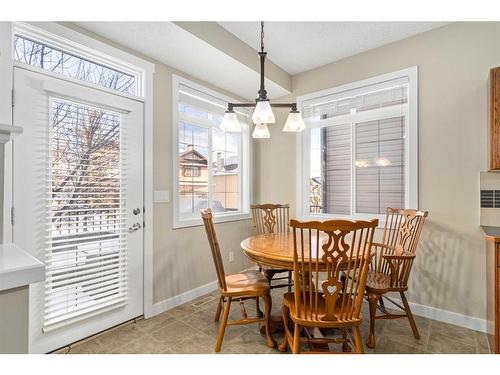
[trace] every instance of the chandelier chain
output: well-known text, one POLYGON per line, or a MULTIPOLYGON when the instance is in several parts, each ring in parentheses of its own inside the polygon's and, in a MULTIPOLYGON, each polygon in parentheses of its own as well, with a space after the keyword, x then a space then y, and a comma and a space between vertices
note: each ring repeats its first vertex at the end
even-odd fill
POLYGON ((261 21, 261 52, 264 52, 264 23, 265 22, 261 21))

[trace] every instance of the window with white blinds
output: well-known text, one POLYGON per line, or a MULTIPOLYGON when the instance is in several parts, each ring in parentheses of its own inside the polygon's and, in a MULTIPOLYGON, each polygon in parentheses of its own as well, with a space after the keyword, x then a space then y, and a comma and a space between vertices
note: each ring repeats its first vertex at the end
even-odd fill
POLYGON ((124 194, 124 141, 125 135, 122 129, 123 115, 101 108, 57 98, 51 98, 50 160, 48 167, 49 194, 48 201, 48 234, 46 250, 46 281, 44 319, 44 331, 91 316, 99 312, 125 304, 127 300, 127 260, 126 249, 127 233, 125 229, 124 194))
POLYGON ((211 207, 216 219, 227 221, 249 215, 249 202, 250 198, 249 177, 250 168, 248 112, 245 108, 235 110, 242 128, 242 132, 226 132, 219 129, 229 100, 233 101, 218 93, 176 76, 173 85, 174 106, 177 110, 173 117, 177 127, 174 133, 174 179, 175 183, 174 196, 174 226, 178 227, 201 224, 200 209, 211 207))
POLYGON ((404 207, 417 208, 417 120, 416 67, 405 70, 309 95, 299 99, 307 128, 301 137, 302 159, 302 173, 299 190, 304 192, 301 196, 302 215, 329 215, 364 216, 384 214, 387 207, 399 208, 404 207))

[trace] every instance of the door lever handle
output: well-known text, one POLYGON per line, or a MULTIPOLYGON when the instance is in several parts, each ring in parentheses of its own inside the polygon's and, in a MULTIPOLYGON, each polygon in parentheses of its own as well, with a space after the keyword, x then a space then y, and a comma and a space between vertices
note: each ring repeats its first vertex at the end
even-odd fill
POLYGON ((141 228, 141 224, 139 223, 135 223, 130 227, 128 229, 129 232, 134 232, 140 229, 141 228))

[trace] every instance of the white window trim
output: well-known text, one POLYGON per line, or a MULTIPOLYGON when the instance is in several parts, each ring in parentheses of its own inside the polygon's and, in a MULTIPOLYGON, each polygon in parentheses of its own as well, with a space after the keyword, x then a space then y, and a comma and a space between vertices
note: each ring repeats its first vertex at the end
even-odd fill
MULTIPOLYGON (((66 41, 83 52, 89 59, 97 56, 106 59, 106 65, 113 61, 121 67, 127 66, 131 69, 141 74, 140 80, 142 87, 138 86, 141 97, 128 95, 93 84, 61 75, 57 75, 60 79, 73 80, 79 84, 88 86, 140 101, 144 103, 144 219, 145 225, 144 230, 144 316, 148 318, 156 314, 153 307, 153 204, 153 83, 155 64, 55 22, 31 22, 27 23, 13 22, 4 22, 0 29, 10 31, 0 33, 0 77, 9 77, 8 84, 2 85, 0 93, 0 101, 11 109, 11 93, 13 81, 13 67, 16 63, 12 58, 12 47, 15 29, 24 27, 45 36, 66 41)), ((5 150, 5 176, 11 175, 11 144, 9 141, 5 150)), ((4 194, 4 202, 9 199, 8 205, 4 203, 4 208, 10 207, 12 197, 11 184, 5 183, 6 190, 4 194)), ((5 234, 4 243, 12 242, 12 233, 10 229, 5 234)), ((4 209, 4 223, 10 222, 10 210, 4 209)), ((22 64, 25 69, 37 68, 22 64)), ((41 70, 43 74, 51 73, 46 70, 41 70)), ((8 115, 12 120, 12 113, 10 109, 8 115)))
MULTIPOLYGON (((238 101, 229 97, 184 78, 176 75, 172 75, 172 157, 172 189, 173 229, 204 225, 200 216, 187 219, 181 219, 179 213, 179 205, 178 201, 179 197, 179 174, 178 167, 179 159, 178 155, 179 139, 179 129, 178 125, 180 116, 178 109, 178 91, 181 84, 218 98, 227 102, 238 103, 238 101)), ((250 177, 252 174, 252 145, 250 141, 250 126, 242 132, 242 143, 244 146, 240 155, 241 177, 239 184, 242 202, 241 212, 229 213, 214 213, 214 222, 219 223, 251 219, 250 202, 252 195, 252 188, 250 182, 250 177), (247 160, 246 166, 241 160, 247 160)), ((214 127, 213 123, 207 122, 207 127, 214 127)), ((196 118, 196 122, 203 123, 202 119, 196 118)), ((211 177, 209 172, 209 185, 211 182, 211 177)), ((189 115, 182 114, 183 117, 189 117, 189 115)))
MULTIPOLYGON (((408 182, 405 186, 405 206, 409 208, 418 208, 418 65, 405 69, 385 74, 297 97, 297 103, 300 110, 304 101, 320 98, 324 96, 362 88, 366 86, 400 78, 408 77, 408 103, 404 109, 382 108, 374 111, 360 112, 355 115, 358 121, 368 121, 376 115, 385 117, 405 115, 405 176, 408 182)), ((310 138, 310 129, 321 126, 345 123, 348 117, 352 123, 352 115, 345 115, 321 121, 321 125, 316 121, 306 120, 306 130, 299 134, 297 138, 297 177, 296 186, 297 212, 300 219, 305 220, 343 218, 363 220, 375 218, 379 218, 381 226, 385 218, 385 214, 354 214, 350 215, 332 214, 311 214, 307 203, 309 199, 309 182, 310 154, 307 148, 310 138)), ((354 212, 354 201, 351 197, 351 212, 354 212)), ((353 187, 355 182, 355 173, 352 177, 353 187)), ((355 189, 350 189, 353 197, 355 189)), ((351 151, 354 152, 354 146, 351 151)))

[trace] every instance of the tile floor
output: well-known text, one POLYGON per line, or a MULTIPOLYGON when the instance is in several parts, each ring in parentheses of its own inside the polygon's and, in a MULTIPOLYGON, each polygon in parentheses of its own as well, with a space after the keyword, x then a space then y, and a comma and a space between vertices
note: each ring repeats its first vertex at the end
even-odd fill
MULTIPOLYGON (((57 353, 81 354, 134 353, 161 353, 170 354, 193 353, 197 354, 212 353, 219 324, 212 322, 217 303, 218 293, 212 293, 195 301, 183 305, 147 320, 142 319, 113 329, 94 337, 61 349, 57 353), (202 305, 198 307, 192 306, 197 303, 202 305)), ((488 343, 485 334, 475 331, 420 317, 415 317, 421 336, 421 340, 415 340, 407 321, 402 319, 389 321, 381 320, 376 321, 377 345, 375 350, 364 349, 368 353, 489 353, 488 343)), ((256 324, 242 326, 232 326, 227 328, 221 353, 261 354, 281 354, 275 349, 268 348, 256 324)), ((282 290, 273 290, 273 314, 278 315, 280 311, 282 290)), ((239 318, 241 314, 238 306, 233 304, 229 319, 239 318)), ((363 339, 367 338, 368 328, 367 319, 363 320, 362 331, 363 339)), ((249 315, 255 312, 254 303, 248 300, 246 304, 249 315)), ((283 333, 275 333, 274 338, 278 343, 283 339, 283 333)), ((364 317, 368 316, 367 306, 364 306, 364 317)))

